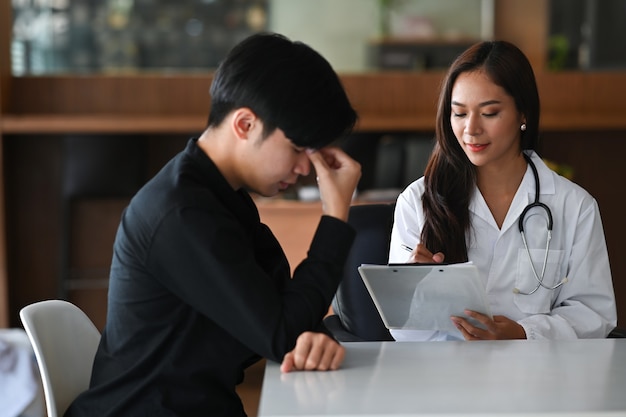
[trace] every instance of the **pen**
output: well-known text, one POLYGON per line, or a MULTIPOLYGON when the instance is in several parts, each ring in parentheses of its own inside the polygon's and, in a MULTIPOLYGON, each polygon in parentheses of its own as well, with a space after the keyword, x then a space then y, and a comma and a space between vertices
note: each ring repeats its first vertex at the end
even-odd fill
POLYGON ((403 244, 399 245, 405 250, 411 252, 413 252, 413 248, 412 248, 407 245, 403 244))

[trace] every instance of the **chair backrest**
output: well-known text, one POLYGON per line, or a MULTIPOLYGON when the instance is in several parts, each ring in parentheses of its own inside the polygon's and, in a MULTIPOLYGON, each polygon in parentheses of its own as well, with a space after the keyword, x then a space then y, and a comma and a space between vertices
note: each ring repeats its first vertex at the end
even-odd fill
POLYGON ((356 237, 345 265, 344 274, 332 304, 334 313, 338 316, 344 329, 363 341, 394 340, 385 326, 363 282, 357 269, 362 264, 386 264, 388 260, 389 244, 395 203, 373 204, 356 205, 351 207, 348 222, 356 229, 356 237))
POLYGON ((101 336, 99 331, 90 319, 81 309, 69 302, 60 300, 47 300, 34 303, 22 308, 20 312, 20 318, 32 345, 36 358, 42 379, 48 417, 59 417, 63 415, 73 400, 89 386, 94 358, 101 336))

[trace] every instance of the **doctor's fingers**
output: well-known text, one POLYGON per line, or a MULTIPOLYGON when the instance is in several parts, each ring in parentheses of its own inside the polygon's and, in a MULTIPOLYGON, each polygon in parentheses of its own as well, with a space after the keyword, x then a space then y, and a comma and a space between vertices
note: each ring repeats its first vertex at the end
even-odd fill
POLYGON ((418 263, 439 263, 443 261, 444 257, 443 253, 440 252, 434 255, 430 250, 429 251, 423 243, 419 243, 415 249, 414 248, 413 254, 411 260, 418 263))
POLYGON ((495 315, 492 320, 488 317, 479 313, 471 311, 466 311, 466 314, 480 322, 484 328, 474 326, 465 319, 460 317, 452 317, 451 319, 467 340, 498 340, 521 339, 526 339, 526 334, 524 328, 517 322, 501 315, 495 315))
POLYGON ((473 327, 465 320, 459 317, 451 317, 451 319, 456 328, 460 331, 465 340, 478 340, 470 331, 473 327))
MULTIPOLYGON (((486 331, 493 334, 497 334, 499 329, 497 324, 495 320, 484 314, 475 311, 469 310, 464 310, 464 312, 468 317, 472 318, 477 321, 484 326, 485 329, 480 328, 473 326, 476 330, 474 333, 481 334, 486 331)), ((489 339, 496 339, 497 337, 495 336, 489 339)))
POLYGON ((453 316, 451 320, 466 340, 493 340, 497 339, 497 335, 491 331, 489 327, 485 329, 475 326, 465 319, 465 318, 453 316))
POLYGON ((420 242, 414 250, 413 249, 412 255, 410 260, 413 262, 422 263, 429 262, 428 260, 432 257, 432 253, 421 243, 420 242))

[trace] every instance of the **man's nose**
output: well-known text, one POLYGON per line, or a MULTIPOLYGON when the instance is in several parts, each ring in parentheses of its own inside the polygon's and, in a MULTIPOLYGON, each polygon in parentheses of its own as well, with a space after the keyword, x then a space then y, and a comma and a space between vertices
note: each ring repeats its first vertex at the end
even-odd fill
POLYGON ((311 168, 311 163, 307 155, 303 152, 299 157, 297 162, 295 166, 294 172, 299 175, 304 176, 305 176, 309 175, 311 168))

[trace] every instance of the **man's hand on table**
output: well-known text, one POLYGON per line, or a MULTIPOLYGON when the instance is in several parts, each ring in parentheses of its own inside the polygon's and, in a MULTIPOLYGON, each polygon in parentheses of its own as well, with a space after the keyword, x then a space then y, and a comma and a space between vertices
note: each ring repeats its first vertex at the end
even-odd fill
POLYGON ((320 371, 337 370, 343 361, 345 354, 345 348, 336 341, 324 333, 312 332, 304 332, 298 338, 294 349, 286 354, 280 368, 282 372, 288 372, 302 370, 316 370, 320 371))

